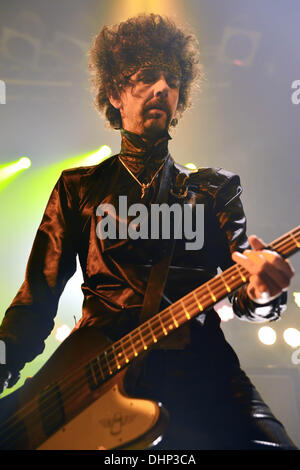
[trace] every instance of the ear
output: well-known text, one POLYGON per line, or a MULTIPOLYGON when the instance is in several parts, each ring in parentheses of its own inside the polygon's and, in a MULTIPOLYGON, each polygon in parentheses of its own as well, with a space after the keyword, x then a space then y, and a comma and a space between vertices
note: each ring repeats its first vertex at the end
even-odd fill
POLYGON ((121 106, 121 100, 119 91, 114 85, 114 88, 107 93, 108 98, 113 107, 120 110, 121 106))

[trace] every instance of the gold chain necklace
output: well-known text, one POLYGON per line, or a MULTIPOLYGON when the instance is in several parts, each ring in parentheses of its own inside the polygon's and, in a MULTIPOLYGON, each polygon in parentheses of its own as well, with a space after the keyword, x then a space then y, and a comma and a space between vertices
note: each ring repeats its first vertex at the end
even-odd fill
POLYGON ((127 166, 123 161, 119 155, 119 159, 125 168, 134 179, 141 187, 142 188, 141 193, 141 198, 143 198, 145 194, 146 189, 148 189, 152 184, 155 178, 164 165, 165 163, 165 161, 163 161, 159 168, 154 175, 149 183, 145 184, 140 182, 136 176, 133 173, 127 166))

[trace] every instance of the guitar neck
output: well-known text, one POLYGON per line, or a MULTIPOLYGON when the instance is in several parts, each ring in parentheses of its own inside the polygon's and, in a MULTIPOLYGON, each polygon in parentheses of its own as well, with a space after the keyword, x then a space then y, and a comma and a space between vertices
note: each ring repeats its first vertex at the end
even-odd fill
MULTIPOLYGON (((88 364, 92 384, 95 388, 129 364, 132 360, 191 319, 212 306, 249 281, 249 273, 243 268, 237 264, 234 265, 222 272, 209 281, 194 290, 145 322, 118 341, 88 364)), ((295 253, 300 247, 300 225, 272 242, 267 248, 277 252, 285 258, 295 253)))
MULTIPOLYGON (((91 361, 66 375, 43 389, 40 394, 21 408, 2 424, 0 432, 0 445, 7 446, 10 442, 14 442, 15 436, 19 436, 23 425, 21 419, 25 418, 28 425, 41 415, 43 426, 53 428, 53 423, 64 423, 64 409, 68 409, 69 404, 74 402, 74 398, 86 396, 86 390, 82 392, 87 384, 91 390, 96 389, 124 368, 139 355, 197 315, 212 306, 247 282, 250 274, 243 268, 235 264, 188 294, 148 320, 116 342, 91 361)), ((268 248, 276 251, 285 258, 300 250, 300 225, 270 244, 268 248)), ((40 443, 41 439, 40 434, 36 439, 36 443, 40 443)))

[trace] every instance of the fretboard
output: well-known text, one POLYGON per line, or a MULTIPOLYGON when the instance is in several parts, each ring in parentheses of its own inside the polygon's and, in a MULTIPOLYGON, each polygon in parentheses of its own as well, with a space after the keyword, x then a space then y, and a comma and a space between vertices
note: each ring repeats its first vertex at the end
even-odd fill
MULTIPOLYGON (((87 383, 91 389, 96 389, 126 366, 134 359, 152 346, 200 313, 203 312, 247 282, 249 278, 249 273, 238 265, 234 265, 188 294, 148 320, 118 341, 92 360, 56 382, 49 385, 46 390, 42 391, 37 398, 26 404, 3 423, 0 433, 0 443, 3 448, 14 448, 15 443, 23 429, 22 419, 26 418, 26 422, 35 423, 37 418, 41 416, 45 432, 50 434, 64 422, 64 407, 78 396, 84 397, 87 393, 82 391, 87 383)), ((267 248, 276 251, 285 258, 300 250, 300 225, 273 242, 267 248)), ((41 440, 39 436, 37 444, 41 440)))
MULTIPOLYGON (((87 365, 91 373, 90 378, 95 387, 99 385, 129 364, 132 360, 191 319, 212 306, 249 281, 249 273, 238 264, 235 264, 227 269, 160 312, 116 342, 87 365)), ((300 247, 300 225, 273 242, 266 248, 278 252, 284 259, 296 252, 300 247)))

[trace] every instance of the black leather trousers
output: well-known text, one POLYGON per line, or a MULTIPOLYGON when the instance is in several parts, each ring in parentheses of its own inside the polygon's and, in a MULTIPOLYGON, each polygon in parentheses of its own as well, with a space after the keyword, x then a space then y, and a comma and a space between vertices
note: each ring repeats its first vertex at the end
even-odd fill
POLYGON ((214 362, 187 348, 183 351, 175 350, 162 350, 152 351, 144 360, 142 370, 133 389, 132 384, 128 389, 129 393, 159 401, 166 407, 170 415, 170 423, 162 441, 154 449, 180 450, 184 449, 197 450, 298 450, 287 434, 283 426, 276 418, 240 367, 226 368, 223 363, 212 366, 214 362))

